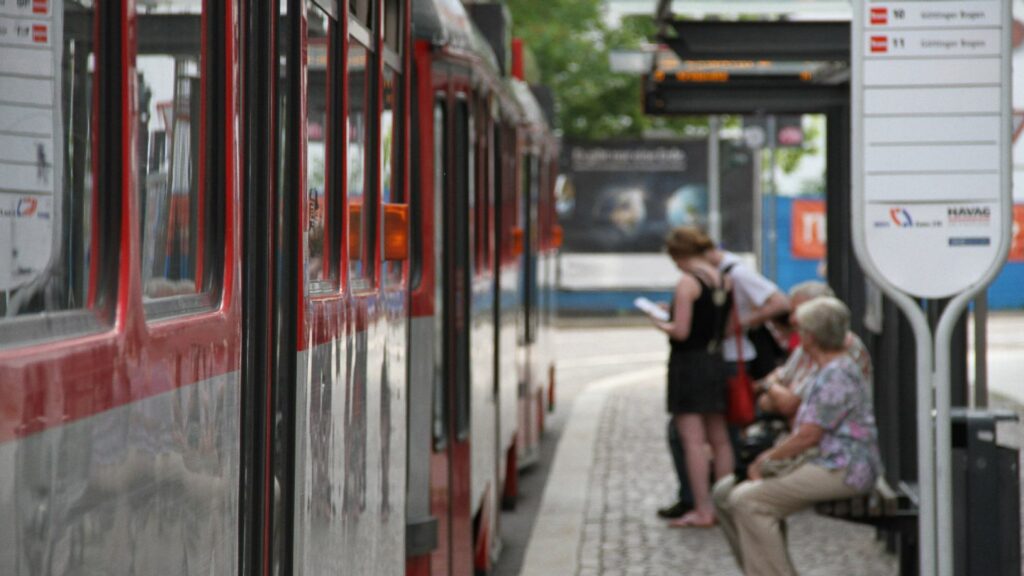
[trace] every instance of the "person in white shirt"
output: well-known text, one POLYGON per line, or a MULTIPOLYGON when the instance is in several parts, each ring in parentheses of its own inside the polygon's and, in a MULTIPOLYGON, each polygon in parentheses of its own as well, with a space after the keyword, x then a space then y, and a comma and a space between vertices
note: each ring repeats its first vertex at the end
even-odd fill
MULTIPOLYGON (((748 366, 748 370, 754 379, 761 379, 774 369, 777 358, 758 357, 758 350, 748 335, 750 331, 760 328, 769 320, 781 314, 787 313, 790 308, 790 301, 780 290, 776 284, 756 271, 735 254, 719 249, 708 255, 710 260, 716 263, 720 271, 728 275, 733 279, 736 308, 741 325, 742 357, 748 366)), ((730 338, 723 343, 723 355, 726 361, 732 364, 738 362, 740 355, 734 338, 730 338)))

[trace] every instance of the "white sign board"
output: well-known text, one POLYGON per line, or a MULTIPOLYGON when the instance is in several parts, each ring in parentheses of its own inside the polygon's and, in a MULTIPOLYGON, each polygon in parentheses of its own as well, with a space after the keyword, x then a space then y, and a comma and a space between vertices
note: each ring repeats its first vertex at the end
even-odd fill
POLYGON ((878 272, 896 288, 916 297, 942 298, 966 291, 999 263, 1009 204, 1011 126, 1010 105, 1009 28, 1012 22, 1008 2, 993 0, 905 1, 899 2, 862 0, 856 4, 853 26, 853 166, 854 202, 863 202, 862 221, 853 224, 863 227, 867 256, 878 272))
POLYGON ((23 285, 38 277, 49 264, 55 240, 53 236, 54 224, 59 206, 59 196, 54 195, 62 189, 62 127, 60 109, 61 82, 62 14, 61 0, 0 0, 0 291, 8 291, 23 285))

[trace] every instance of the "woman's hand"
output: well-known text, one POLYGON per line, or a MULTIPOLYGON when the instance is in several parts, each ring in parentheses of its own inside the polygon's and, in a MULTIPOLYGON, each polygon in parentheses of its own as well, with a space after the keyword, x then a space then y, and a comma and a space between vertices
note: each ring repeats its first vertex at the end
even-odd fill
POLYGON ((756 460, 747 467, 747 477, 751 480, 759 480, 763 479, 762 468, 763 462, 769 459, 769 452, 767 451, 762 453, 755 459, 756 460))

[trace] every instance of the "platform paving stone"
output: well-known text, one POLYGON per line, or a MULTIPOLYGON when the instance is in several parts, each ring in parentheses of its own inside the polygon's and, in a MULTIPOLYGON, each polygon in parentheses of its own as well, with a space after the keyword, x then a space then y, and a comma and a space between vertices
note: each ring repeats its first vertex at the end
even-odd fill
MULTIPOLYGON (((654 511, 672 499, 676 487, 665 437, 667 418, 664 408, 664 383, 659 380, 617 388, 609 393, 600 418, 593 465, 589 482, 576 572, 578 576, 644 575, 731 576, 739 573, 724 537, 718 529, 671 529, 654 511)), ((873 528, 829 519, 808 510, 789 519, 790 551, 801 576, 883 576, 897 573, 896 556, 886 553, 873 528)))

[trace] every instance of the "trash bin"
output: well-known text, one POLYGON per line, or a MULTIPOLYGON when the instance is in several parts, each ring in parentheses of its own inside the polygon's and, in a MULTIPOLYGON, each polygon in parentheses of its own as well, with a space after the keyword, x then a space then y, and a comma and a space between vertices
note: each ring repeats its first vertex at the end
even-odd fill
POLYGON ((955 572, 956 576, 1021 576, 1020 539, 1020 498, 1018 449, 1006 445, 997 433, 997 422, 1017 422, 1017 414, 1007 411, 952 409, 955 572))

